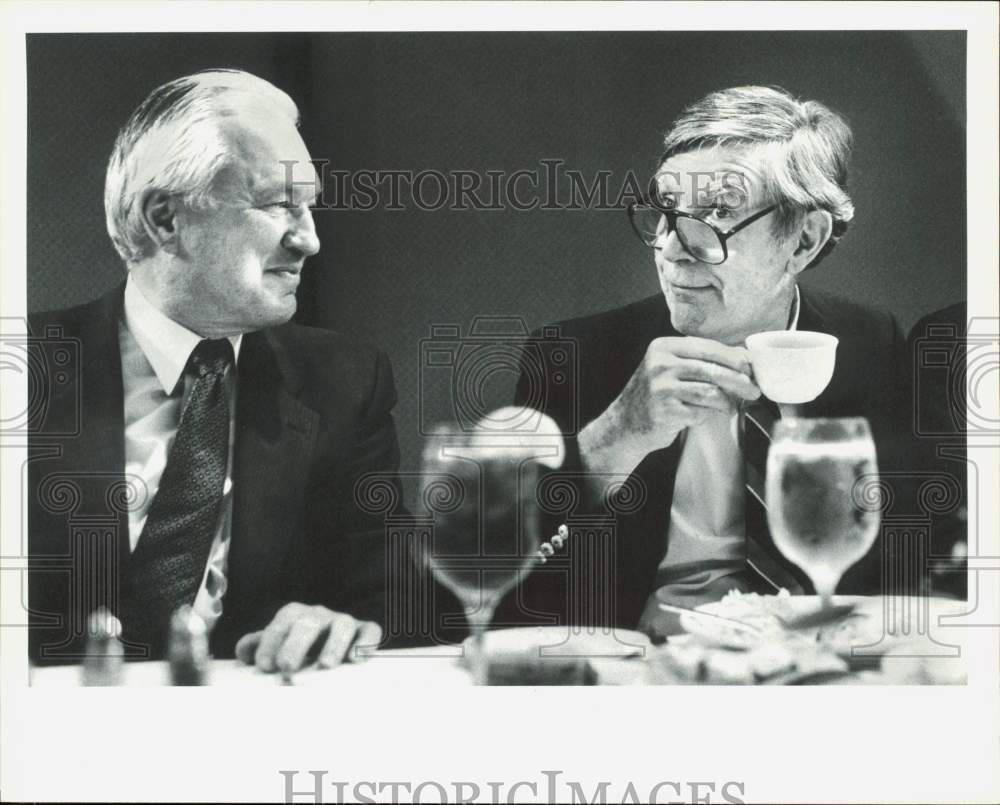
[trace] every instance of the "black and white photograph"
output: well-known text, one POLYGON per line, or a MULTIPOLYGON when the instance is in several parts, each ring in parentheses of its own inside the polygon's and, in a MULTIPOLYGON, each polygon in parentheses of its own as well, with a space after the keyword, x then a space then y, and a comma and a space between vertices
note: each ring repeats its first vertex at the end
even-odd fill
POLYGON ((993 4, 551 3, 38 3, 0 5, 5 24, 2 255, 2 797, 14 801, 533 802, 994 802, 1000 794, 1000 555, 996 490, 1000 457, 1000 321, 998 317, 997 6, 993 4))

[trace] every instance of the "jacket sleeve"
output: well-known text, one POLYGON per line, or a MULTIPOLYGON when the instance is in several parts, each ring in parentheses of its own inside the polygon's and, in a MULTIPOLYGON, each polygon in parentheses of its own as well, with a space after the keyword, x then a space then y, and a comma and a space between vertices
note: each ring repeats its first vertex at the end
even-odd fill
POLYGON ((353 445, 344 462, 339 489, 340 500, 336 508, 337 518, 338 565, 350 569, 350 573, 338 573, 337 601, 352 615, 384 624, 386 617, 387 588, 391 583, 392 556, 386 529, 387 516, 404 514, 399 468, 399 446, 392 412, 396 402, 396 393, 391 364, 384 352, 376 351, 369 394, 360 414, 353 445), (395 503, 392 510, 373 505, 373 495, 389 496, 395 503))
POLYGON ((520 586, 505 598, 498 617, 511 625, 552 622, 635 628, 664 548, 661 497, 654 500, 653 490, 671 487, 677 449, 653 451, 629 477, 593 476, 586 471, 579 451, 578 434, 620 391, 617 379, 609 379, 600 372, 583 371, 588 361, 604 366, 600 353, 600 334, 572 331, 561 340, 546 339, 540 330, 532 334, 523 357, 514 400, 517 405, 533 405, 554 420, 564 436, 565 460, 561 467, 542 476, 537 496, 542 510, 540 541, 548 540, 564 523, 569 529, 569 542, 546 563, 537 565, 520 586), (570 368, 568 382, 566 366, 557 358, 568 342, 572 344, 580 375, 570 368))

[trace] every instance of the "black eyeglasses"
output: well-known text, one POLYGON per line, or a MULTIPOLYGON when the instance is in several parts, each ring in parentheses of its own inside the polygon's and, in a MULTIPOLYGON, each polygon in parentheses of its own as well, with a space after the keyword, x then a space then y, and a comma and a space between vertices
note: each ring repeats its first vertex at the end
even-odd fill
POLYGON ((727 240, 735 234, 776 209, 778 205, 772 205, 761 210, 726 231, 720 230, 713 224, 693 214, 649 203, 633 203, 628 208, 628 214, 634 230, 645 245, 657 249, 662 248, 662 243, 672 232, 676 232, 679 240, 684 249, 698 261, 713 265, 722 264, 728 258, 727 240))

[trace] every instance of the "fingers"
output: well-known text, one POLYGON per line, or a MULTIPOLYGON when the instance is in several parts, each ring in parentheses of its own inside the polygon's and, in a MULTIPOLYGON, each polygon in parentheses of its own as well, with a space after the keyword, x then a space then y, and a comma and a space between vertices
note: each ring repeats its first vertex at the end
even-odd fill
POLYGON ((263 630, 259 630, 248 634, 239 639, 235 647, 235 654, 238 659, 246 664, 253 664, 257 647, 263 634, 263 630))
POLYGON ((728 413, 734 409, 733 399, 717 386, 711 383, 694 381, 688 381, 675 384, 672 396, 686 405, 728 413))
POLYGON ((331 627, 330 633, 318 659, 318 666, 324 668, 334 667, 345 659, 354 662, 362 662, 367 660, 382 639, 382 628, 376 623, 369 621, 357 621, 349 616, 342 616, 331 627))
POLYGON ((290 604, 280 609, 271 622, 262 632, 254 657, 254 662, 262 671, 269 672, 276 670, 276 661, 279 650, 297 618, 301 616, 302 605, 296 604, 290 604))
POLYGON ((691 359, 675 359, 671 367, 674 376, 681 380, 702 382, 712 384, 733 397, 746 400, 756 400, 760 395, 760 389, 749 375, 743 373, 715 363, 691 359))
POLYGON ((675 385, 670 394, 654 400, 651 413, 654 421, 664 427, 675 428, 683 428, 704 423, 710 416, 717 415, 730 416, 736 409, 736 405, 732 397, 711 384, 695 382, 683 382, 675 385))
POLYGON ((655 339, 651 344, 653 348, 667 351, 678 357, 710 362, 747 375, 751 374, 751 366, 746 348, 726 345, 710 339, 688 336, 690 337, 663 337, 655 339))
MULTIPOLYGON (((305 665, 309 652, 318 641, 322 640, 325 634, 333 631, 333 624, 337 622, 336 617, 332 620, 323 613, 310 610, 294 622, 286 634, 275 656, 275 665, 282 673, 297 671, 305 665)), ((350 616, 341 616, 345 619, 353 621, 350 616)))
POLYGON ((294 672, 306 665, 316 653, 319 667, 328 668, 338 665, 345 659, 364 661, 381 641, 383 629, 374 622, 357 620, 348 614, 335 612, 325 607, 292 603, 283 607, 265 629, 244 635, 238 642, 235 650, 238 659, 247 664, 254 664, 263 672, 294 672), (362 651, 351 651, 358 646, 362 651))
MULTIPOLYGON (((652 375, 666 373, 677 379, 710 383, 737 399, 754 400, 760 396, 760 390, 752 378, 752 371, 746 351, 743 347, 732 347, 706 339, 689 337, 685 338, 658 338, 651 343, 647 351, 646 370, 652 375)), ((667 394, 672 390, 668 386, 667 394)))
POLYGON ((343 659, 354 642, 358 628, 358 622, 350 616, 342 616, 332 620, 329 634, 319 656, 318 661, 319 667, 328 668, 338 665, 343 659))
POLYGON ((350 655, 351 661, 356 662, 366 661, 377 648, 382 641, 383 631, 380 625, 371 621, 365 621, 360 623, 357 637, 354 648, 350 655))

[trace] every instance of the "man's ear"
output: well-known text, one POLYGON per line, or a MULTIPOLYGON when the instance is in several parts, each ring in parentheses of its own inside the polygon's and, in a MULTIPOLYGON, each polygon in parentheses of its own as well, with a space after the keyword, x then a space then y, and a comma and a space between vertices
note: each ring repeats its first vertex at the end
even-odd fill
POLYGON ((832 216, 827 210, 812 210, 804 216, 797 244, 788 265, 789 271, 796 275, 805 269, 814 259, 830 238, 832 231, 832 216))
POLYGON ((148 236, 158 247, 171 254, 176 254, 178 241, 177 222, 177 205, 176 198, 167 192, 151 188, 142 198, 142 221, 148 236))

